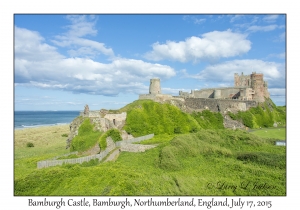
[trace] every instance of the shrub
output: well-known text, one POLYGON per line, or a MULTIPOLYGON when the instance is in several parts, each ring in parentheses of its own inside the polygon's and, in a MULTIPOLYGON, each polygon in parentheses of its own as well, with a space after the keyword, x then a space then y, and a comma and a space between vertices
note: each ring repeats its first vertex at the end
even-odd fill
POLYGON ((26 146, 29 147, 34 147, 34 144, 31 142, 27 142, 26 146))
POLYGON ((280 122, 285 125, 286 119, 286 115, 282 108, 276 107, 276 106, 272 101, 271 99, 265 99, 267 100, 263 103, 259 103, 257 107, 253 107, 246 111, 240 111, 236 114, 230 113, 227 114, 234 120, 241 120, 245 126, 252 128, 265 127, 272 127, 275 121, 276 122, 280 122))
POLYGON ((111 129, 107 131, 107 137, 110 136, 113 140, 114 142, 121 141, 122 139, 120 132, 118 129, 111 129))
POLYGON ((110 136, 114 142, 121 141, 122 139, 120 132, 118 129, 111 129, 109 130, 104 134, 100 137, 99 144, 99 148, 100 146, 101 150, 105 150, 107 146, 106 138, 110 136))
POLYGON ((159 155, 159 164, 160 168, 167 170, 173 171, 178 170, 181 168, 181 164, 180 163, 177 159, 175 153, 176 155, 177 149, 175 146, 167 146, 162 149, 159 155))
POLYGON ((78 129, 78 134, 77 136, 73 138, 71 145, 71 151, 84 151, 94 146, 99 139, 101 132, 93 130, 94 126, 90 123, 90 119, 85 119, 78 129))
POLYGON ((63 134, 60 136, 64 137, 68 137, 68 134, 63 134))
POLYGON ((200 127, 195 119, 188 114, 183 112, 175 106, 170 104, 163 104, 151 101, 145 100, 140 100, 142 101, 137 101, 131 104, 126 108, 127 112, 127 116, 126 123, 124 127, 127 133, 129 133, 136 137, 146 135, 152 133, 156 135, 161 134, 167 134, 171 135, 175 133, 187 133, 199 131, 200 127))
POLYGON ((201 112, 193 112, 191 116, 196 120, 201 127, 201 128, 208 129, 222 129, 224 128, 223 121, 223 116, 219 113, 212 112, 208 110, 204 110, 201 112))
POLYGON ((88 161, 86 161, 81 164, 81 167, 87 167, 94 166, 99 164, 99 159, 91 159, 91 160, 87 162, 88 161))
POLYGON ((263 165, 265 165, 273 167, 277 167, 281 169, 284 169, 286 166, 286 159, 285 155, 281 154, 277 154, 262 152, 243 152, 245 153, 240 153, 237 155, 237 159, 242 161, 251 162, 263 165))

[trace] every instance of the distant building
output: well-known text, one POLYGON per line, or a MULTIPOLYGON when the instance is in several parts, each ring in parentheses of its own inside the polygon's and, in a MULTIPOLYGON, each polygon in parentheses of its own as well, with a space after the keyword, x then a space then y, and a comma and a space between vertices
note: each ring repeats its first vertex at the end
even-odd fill
MULTIPOLYGON (((243 73, 240 75, 237 73, 234 74, 234 87, 229 87, 209 88, 198 90, 193 90, 189 93, 187 92, 179 91, 179 98, 200 98, 223 99, 229 99, 246 100, 260 102, 264 102, 266 97, 267 98, 271 97, 268 91, 268 82, 264 81, 263 74, 254 72, 249 75, 244 75, 243 73)), ((160 83, 160 79, 155 78, 150 80, 149 90, 149 94, 143 94, 139 96, 139 99, 151 99, 157 101, 163 101, 168 100, 173 98, 173 96, 165 94, 162 94, 161 89, 160 83)))
POLYGON ((263 78, 263 74, 254 72, 250 75, 243 75, 243 73, 239 76, 236 72, 234 75, 234 87, 212 88, 203 89, 199 90, 192 90, 191 93, 179 91, 179 96, 186 98, 203 98, 226 99, 250 100, 252 100, 259 102, 265 102, 265 97, 267 98, 271 97, 268 91, 268 84, 263 78))

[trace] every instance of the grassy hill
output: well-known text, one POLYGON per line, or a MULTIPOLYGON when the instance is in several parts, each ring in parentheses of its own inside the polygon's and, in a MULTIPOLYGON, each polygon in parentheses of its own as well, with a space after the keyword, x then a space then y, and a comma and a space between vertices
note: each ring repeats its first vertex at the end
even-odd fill
POLYGON ((139 136, 146 135, 152 133, 156 135, 165 133, 167 134, 197 132, 200 128, 200 127, 195 119, 188 114, 183 112, 175 106, 168 104, 163 104, 151 101, 152 100, 141 100, 133 102, 122 109, 127 110, 127 115, 126 124, 124 128, 126 131, 134 136, 139 136))
POLYGON ((239 111, 237 114, 229 113, 230 117, 235 120, 239 120, 242 121, 244 125, 250 128, 268 127, 272 127, 275 122, 280 124, 281 125, 285 125, 286 123, 286 111, 285 107, 278 107, 273 103, 271 99, 266 99, 266 101, 262 103, 258 103, 260 104, 256 107, 253 107, 246 111, 239 111))
MULTIPOLYGON (((274 139, 262 138, 246 131, 223 129, 223 119, 219 113, 214 113, 207 111, 191 114, 183 113, 175 106, 168 104, 162 104, 146 100, 132 102, 116 112, 127 111, 125 130, 135 136, 139 136, 155 132, 155 137, 145 141, 141 144, 157 144, 157 147, 142 153, 121 152, 118 158, 115 162, 100 163, 96 161, 82 164, 57 166, 41 169, 36 169, 36 162, 48 158, 52 158, 63 153, 65 145, 65 138, 60 138, 53 142, 49 141, 46 145, 38 145, 38 139, 34 142, 35 147, 31 148, 22 147, 15 143, 15 170, 14 195, 79 195, 83 196, 90 195, 220 195, 286 195, 286 148, 275 146, 274 139), (42 154, 36 152, 42 150, 42 154)), ((85 139, 87 135, 91 135, 93 140, 91 145, 100 139, 100 134, 92 132, 92 125, 87 122, 79 132, 78 139, 73 145, 86 145, 79 139, 85 139)), ((54 134, 62 136, 65 131, 61 131, 54 134)))
POLYGON ((285 147, 275 147, 273 141, 260 138, 249 133, 222 129, 223 130, 204 130, 196 133, 171 136, 165 135, 158 135, 146 143, 160 143, 158 147, 142 153, 136 153, 122 152, 116 162, 97 163, 77 165, 67 165, 42 169, 33 169, 31 173, 15 180, 15 195, 134 195, 286 195, 285 147))

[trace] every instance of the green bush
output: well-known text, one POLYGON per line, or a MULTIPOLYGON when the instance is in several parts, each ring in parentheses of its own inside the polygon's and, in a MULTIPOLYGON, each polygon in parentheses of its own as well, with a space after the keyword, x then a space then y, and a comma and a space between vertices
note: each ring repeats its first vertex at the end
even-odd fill
POLYGON ((240 153, 237 155, 237 159, 242 161, 249 162, 253 162, 258 164, 265 165, 273 167, 277 167, 281 169, 284 169, 286 166, 286 159, 285 155, 279 154, 270 153, 262 152, 243 152, 245 153, 240 153))
POLYGON ((99 159, 95 158, 97 159, 91 159, 91 160, 87 162, 83 162, 83 163, 79 165, 82 167, 89 167, 94 166, 99 164, 99 159))
POLYGON ((64 137, 68 137, 68 134, 63 134, 60 136, 64 137))
POLYGON ((99 139, 101 132, 93 130, 94 126, 90 123, 90 119, 85 119, 78 129, 78 135, 73 138, 72 141, 70 149, 72 151, 84 151, 94 146, 99 139))
POLYGON ((175 106, 170 104, 163 104, 147 100, 139 100, 129 105, 125 110, 127 110, 127 116, 126 123, 124 127, 127 133, 129 133, 136 137, 145 135, 153 133, 156 135, 161 134, 167 134, 171 135, 174 134, 195 132, 199 130, 200 127, 195 119, 188 114, 183 112, 175 106))
POLYGON ((101 136, 99 142, 99 148, 100 146, 101 150, 105 150, 107 146, 106 138, 110 136, 114 142, 121 141, 122 139, 120 132, 118 129, 111 129, 109 130, 101 136))
POLYGON ((161 168, 167 170, 173 171, 181 169, 181 165, 178 159, 174 153, 174 152, 176 153, 177 148, 174 146, 167 146, 162 149, 159 155, 159 161, 160 159, 159 166, 161 168))
POLYGON ((234 120, 238 120, 242 121, 244 125, 251 128, 268 127, 273 127, 274 122, 281 122, 284 126, 286 121, 286 116, 285 109, 283 108, 276 107, 276 106, 272 101, 271 99, 266 99, 264 103, 259 103, 257 107, 253 107, 246 111, 240 111, 236 114, 230 113, 229 111, 228 115, 234 120))
MULTIPOLYGON (((157 147, 142 153, 133 153, 127 152, 121 153, 117 161, 113 162, 98 164, 97 160, 75 165, 68 164, 36 170, 36 162, 46 157, 24 157, 22 164, 16 159, 15 169, 26 164, 26 173, 14 178, 14 196, 127 196, 131 195, 140 196, 179 196, 198 195, 221 196, 286 196, 286 148, 274 146, 270 141, 240 130, 222 129, 203 129, 196 133, 173 135, 167 135, 155 136, 152 141, 156 138, 157 147), (241 187, 234 189, 228 188, 224 189, 208 188, 208 182, 220 187, 223 182, 229 186, 241 186, 241 182, 250 184, 246 190, 241 187), (267 187, 253 189, 256 183, 267 187)), ((54 157, 49 152, 47 157, 54 157)))
POLYGON ((212 112, 208 110, 204 110, 201 112, 193 112, 191 116, 196 120, 201 127, 201 128, 206 129, 222 129, 224 128, 223 121, 223 117, 221 113, 218 113, 212 112))
POLYGON ((120 132, 118 129, 111 129, 107 131, 107 136, 110 136, 114 142, 121 141, 122 139, 120 132))
POLYGON ((34 144, 31 142, 27 142, 26 147, 34 147, 34 144))

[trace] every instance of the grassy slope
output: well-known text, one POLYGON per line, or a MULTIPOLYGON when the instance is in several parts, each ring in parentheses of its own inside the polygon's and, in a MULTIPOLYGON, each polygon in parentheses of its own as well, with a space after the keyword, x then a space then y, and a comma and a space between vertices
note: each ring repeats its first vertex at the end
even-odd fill
MULTIPOLYGON (((158 134, 152 139, 142 142, 146 144, 156 144, 160 146, 142 153, 134 153, 122 152, 116 162, 69 165, 53 167, 36 170, 36 162, 47 157, 53 157, 62 153, 65 145, 65 138, 61 139, 59 143, 54 142, 49 145, 49 154, 46 150, 38 155, 31 153, 31 148, 23 148, 25 156, 21 157, 19 151, 20 147, 16 147, 15 157, 19 157, 15 162, 15 195, 286 195, 285 147, 276 147, 271 140, 260 138, 250 133, 223 129, 217 130, 201 130, 196 133, 190 133, 194 125, 190 126, 187 122, 195 122, 193 118, 169 107, 158 105, 154 102, 138 101, 124 107, 121 111, 127 111, 129 119, 132 113, 132 122, 140 115, 147 118, 154 117, 145 122, 138 119, 135 128, 135 135, 143 135, 144 129, 149 133, 150 129, 158 134), (166 125, 174 110, 176 117, 171 125, 166 125), (179 131, 186 134, 174 134, 179 124, 179 131), (265 185, 260 189, 254 189, 256 184, 265 185), (241 185, 249 183, 247 188, 243 189, 241 185), (166 126, 167 133, 160 132, 166 126), (161 116, 160 111, 166 112, 161 116), (130 109, 135 111, 130 114, 130 109), (151 112, 156 109, 156 113, 151 112), (187 124, 182 127, 182 123, 187 124)), ((199 123, 197 129, 200 129, 199 123)))
POLYGON ((70 149, 70 151, 77 151, 81 152, 91 148, 92 147, 98 142, 102 132, 96 131, 93 130, 94 126, 91 124, 90 119, 85 119, 78 129, 78 135, 73 138, 72 141, 70 149))
POLYGON ((250 128, 269 127, 273 127, 274 122, 280 123, 280 125, 285 125, 286 123, 286 108, 284 107, 278 107, 273 103, 271 99, 266 99, 266 101, 262 103, 258 103, 260 104, 256 107, 253 107, 246 111, 240 111, 236 114, 230 113, 229 114, 232 119, 242 121, 244 125, 250 128))
POLYGON ((251 134, 238 131, 222 130, 204 130, 193 134, 183 134, 175 136, 157 136, 152 140, 148 140, 148 143, 162 143, 157 147, 142 153, 134 153, 122 152, 116 162, 110 162, 88 167, 80 165, 68 165, 60 167, 53 167, 37 170, 33 170, 31 174, 15 180, 15 195, 22 195, 285 195, 286 172, 285 167, 285 147, 275 147, 270 141, 258 138, 251 134), (242 154, 250 154, 255 152, 257 159, 241 160, 237 158, 242 154), (218 182, 237 187, 236 189, 217 189, 218 182), (271 187, 271 189, 252 189, 256 183, 271 187), (240 185, 245 182, 249 183, 248 189, 242 189, 240 185), (208 183, 212 183, 215 187, 207 188, 208 183))
POLYGON ((156 135, 159 134, 163 134, 186 133, 198 131, 200 127, 195 119, 189 115, 183 112, 178 108, 172 105, 168 104, 162 104, 154 102, 150 100, 140 100, 132 103, 121 109, 127 111, 127 115, 126 124, 124 128, 126 131, 136 137, 153 133, 156 135))
POLYGON ((69 150, 66 150, 66 141, 67 137, 62 137, 63 134, 69 134, 69 125, 61 125, 59 126, 51 126, 47 127, 31 128, 20 130, 15 130, 14 135, 14 174, 15 178, 23 177, 35 170, 37 166, 37 162, 43 160, 51 158, 65 154, 69 152, 69 150), (32 142, 34 145, 34 147, 26 148, 26 142, 32 142))
POLYGON ((284 128, 271 128, 269 129, 262 129, 253 131, 252 133, 260 137, 267 138, 272 138, 280 140, 286 140, 286 129, 284 128))

